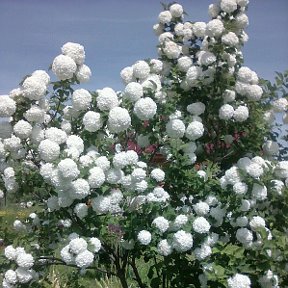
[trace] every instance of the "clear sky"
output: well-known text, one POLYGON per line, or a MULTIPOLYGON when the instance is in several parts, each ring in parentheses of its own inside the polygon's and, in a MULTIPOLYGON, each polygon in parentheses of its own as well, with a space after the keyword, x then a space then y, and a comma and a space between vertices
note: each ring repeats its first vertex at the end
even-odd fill
MULTIPOLYGON (((93 90, 108 86, 118 90, 123 88, 119 75, 120 70, 126 66, 132 65, 137 60, 157 57, 156 49, 157 39, 153 32, 152 27, 157 21, 158 15, 162 8, 159 0, 4 0, 0 0, 0 94, 7 94, 11 89, 15 88, 25 75, 29 74, 38 69, 47 70, 56 55, 61 54, 60 47, 67 42, 77 42, 85 46, 86 54, 86 63, 92 70, 93 76, 90 82, 81 87, 93 90)), ((274 76, 274 71, 283 71, 288 68, 288 0, 250 0, 248 15, 250 20, 250 25, 247 31, 250 38, 244 50, 245 64, 258 73, 258 75, 266 79, 272 80, 274 76)), ((198 21, 208 21, 208 6, 214 0, 178 0, 188 14, 185 20, 198 21)), ((170 1, 161 0, 166 4, 170 1)))

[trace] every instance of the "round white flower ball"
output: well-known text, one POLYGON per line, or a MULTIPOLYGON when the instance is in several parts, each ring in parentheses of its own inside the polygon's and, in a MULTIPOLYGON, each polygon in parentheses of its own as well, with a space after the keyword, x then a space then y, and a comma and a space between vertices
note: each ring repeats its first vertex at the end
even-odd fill
POLYGON ((187 111, 192 114, 198 116, 204 113, 205 109, 205 104, 201 102, 194 102, 196 103, 189 104, 187 107, 187 111))
POLYGON ((279 151, 279 144, 276 142, 271 140, 267 140, 263 145, 262 147, 265 154, 268 155, 272 156, 274 155, 278 155, 279 151))
POLYGON ((221 0, 220 5, 221 9, 225 12, 227 13, 231 13, 235 11, 237 8, 237 4, 236 0, 221 0))
POLYGON ((212 254, 212 250, 210 246, 206 244, 202 244, 200 248, 197 248, 194 250, 195 256, 198 260, 202 260, 208 257, 212 254))
POLYGON ((76 72, 76 76, 77 80, 81 83, 85 83, 89 81, 91 77, 92 73, 90 69, 87 65, 83 64, 84 65, 79 66, 76 72))
POLYGON ((7 259, 10 260, 16 260, 17 256, 17 252, 15 248, 11 245, 8 245, 4 250, 4 254, 7 259))
POLYGON ((163 62, 161 60, 155 59, 151 59, 149 64, 150 64, 151 73, 160 74, 162 72, 163 68, 163 62))
POLYGON ((67 139, 67 133, 62 130, 55 127, 53 127, 46 129, 44 132, 45 138, 50 140, 60 145, 61 144, 65 143, 67 139))
POLYGON ((120 169, 114 168, 109 169, 106 173, 106 181, 111 184, 116 184, 120 182, 122 177, 124 176, 124 174, 122 170, 120 169))
POLYGON ((163 256, 167 256, 171 254, 173 250, 172 246, 170 245, 166 239, 162 240, 158 243, 157 248, 158 253, 163 256))
POLYGON ((245 228, 239 228, 236 233, 236 237, 239 242, 243 244, 250 244, 253 240, 253 235, 251 231, 249 229, 245 228))
POLYGON ((185 252, 191 249, 193 245, 193 238, 191 234, 182 230, 178 230, 173 236, 172 242, 172 246, 176 251, 181 252, 185 252))
POLYGON ((227 104, 224 104, 224 105, 220 107, 219 112, 219 118, 223 120, 228 120, 232 118, 234 114, 234 109, 231 105, 227 104))
POLYGON ((121 151, 121 152, 115 154, 113 158, 113 166, 116 168, 121 169, 128 165, 129 164, 128 161, 127 156, 125 151, 121 151))
POLYGON ((193 65, 188 70, 186 74, 186 80, 188 85, 192 87, 194 87, 198 83, 197 79, 198 80, 202 77, 203 73, 201 68, 193 65))
POLYGON ((198 54, 198 63, 201 65, 208 66, 213 64, 216 60, 216 56, 212 53, 208 51, 200 51, 198 54))
POLYGON ((174 38, 173 34, 170 32, 165 32, 161 34, 158 39, 160 44, 162 45, 163 44, 167 41, 169 40, 173 40, 174 38))
POLYGON ((67 158, 60 161, 57 167, 60 174, 63 178, 71 180, 75 179, 80 173, 80 172, 78 169, 77 165, 72 159, 68 158, 67 158))
POLYGON ((174 221, 173 226, 174 227, 177 229, 179 229, 188 222, 188 217, 186 215, 182 214, 178 215, 177 215, 174 221))
POLYGON ((77 179, 71 183, 71 190, 69 190, 69 194, 72 199, 82 199, 89 195, 90 193, 90 187, 88 181, 84 179, 80 178, 77 179))
POLYGON ((129 99, 130 101, 135 102, 140 99, 143 95, 143 89, 142 85, 136 82, 129 82, 125 88, 124 93, 125 98, 129 99))
POLYGON ((61 80, 65 80, 70 79, 72 78, 74 73, 76 72, 77 66, 75 62, 71 57, 63 55, 58 55, 54 60, 52 64, 52 70, 55 75, 61 80))
POLYGON ((164 54, 170 59, 176 59, 180 56, 181 52, 181 50, 180 46, 173 41, 169 40, 165 41, 163 49, 164 54))
POLYGON ((208 233, 210 229, 211 226, 207 220, 203 217, 197 217, 194 221, 192 225, 194 231, 201 234, 208 233))
POLYGON ((136 165, 139 159, 137 152, 133 150, 128 150, 126 153, 126 157, 129 165, 136 165))
POLYGON ((207 23, 206 30, 206 35, 210 37, 216 37, 214 38, 221 36, 224 31, 224 25, 222 21, 218 19, 213 19, 207 23))
POLYGON ((262 217, 258 216, 253 216, 249 223, 251 229, 254 231, 258 230, 259 228, 262 229, 260 228, 265 228, 266 224, 264 219, 262 217))
POLYGON ((230 46, 234 47, 238 45, 239 43, 239 39, 235 33, 234 32, 230 32, 226 34, 221 37, 221 39, 222 43, 228 46, 230 46))
POLYGON ((252 162, 247 166, 246 171, 250 176, 254 178, 258 178, 263 175, 264 171, 262 167, 257 163, 253 162, 252 162))
POLYGON ((51 162, 55 160, 59 157, 60 153, 60 146, 55 142, 48 139, 44 139, 46 140, 41 141, 38 147, 38 151, 41 159, 47 162, 51 162))
POLYGON ((288 100, 285 98, 280 98, 272 102, 272 106, 274 111, 277 112, 283 112, 287 110, 288 106, 288 100))
POLYGON ((79 136, 75 135, 69 135, 71 136, 67 137, 66 144, 68 149, 73 148, 71 149, 76 149, 79 153, 80 155, 84 150, 84 143, 83 141, 79 136))
POLYGON ((194 141, 198 139, 203 136, 204 132, 204 127, 202 123, 198 121, 194 121, 190 123, 186 129, 185 136, 190 140, 194 141))
POLYGON ((24 120, 20 120, 14 125, 13 130, 14 134, 21 139, 27 139, 30 135, 32 132, 32 127, 30 123, 24 120))
POLYGON ((206 23, 204 22, 195 22, 193 25, 192 30, 193 28, 193 32, 195 36, 200 38, 204 38, 206 30, 206 23))
POLYGON ((74 254, 78 254, 86 250, 88 246, 87 241, 82 238, 75 238, 71 240, 69 244, 69 248, 70 252, 74 254))
POLYGON ((173 17, 177 18, 182 16, 183 12, 183 8, 182 5, 175 3, 176 4, 172 4, 169 9, 170 12, 172 16, 173 17))
POLYGON ((11 284, 4 278, 2 282, 2 288, 14 288, 16 287, 12 284, 11 284))
POLYGON ((142 230, 138 233, 137 237, 138 241, 143 245, 148 245, 151 241, 152 237, 150 232, 146 230, 142 230))
POLYGON ((87 250, 85 250, 81 252, 75 257, 75 264, 80 268, 86 268, 90 266, 93 263, 94 259, 94 254, 91 252, 87 250))
MULTIPOLYGON (((75 260, 74 254, 70 253, 70 245, 67 245, 61 249, 60 254, 62 260, 67 264, 73 264, 75 260)), ((77 236, 76 238, 78 238, 77 236)))
POLYGON ((89 170, 89 172, 90 174, 88 178, 88 182, 91 188, 99 188, 105 181, 105 174, 101 167, 94 167, 89 170))
MULTIPOLYGON (((130 127, 131 123, 131 118, 127 109, 119 107, 114 107, 116 108, 111 109, 109 113, 108 120, 108 126, 109 130, 113 133, 118 133, 122 132, 126 130, 130 127)), ((141 100, 140 98, 139 102, 141 100)))
POLYGON ((237 217, 236 221, 236 225, 239 227, 244 227, 248 225, 248 220, 247 216, 240 216, 242 217, 237 217))
POLYGON ((47 87, 45 83, 38 78, 40 77, 34 76, 29 76, 31 77, 27 77, 22 84, 22 92, 24 97, 26 97, 31 100, 39 100, 44 96, 47 89, 47 87))
POLYGON ((42 70, 36 70, 32 73, 32 77, 33 76, 37 78, 44 84, 47 86, 50 82, 50 77, 47 73, 46 71, 42 70))
POLYGON ((163 233, 168 230, 169 226, 169 221, 165 218, 161 216, 160 216, 156 218, 152 221, 152 225, 155 225, 157 229, 159 229, 160 232, 163 233))
POLYGON ((116 93, 112 88, 106 87, 101 90, 98 90, 98 97, 96 98, 97 106, 101 111, 108 111, 115 107, 119 106, 119 102, 118 97, 116 93))
POLYGON ((148 120, 153 118, 157 111, 157 106, 155 102, 149 97, 145 97, 140 99, 135 103, 134 110, 133 110, 137 117, 141 120, 148 120))
POLYGON ((95 132, 103 127, 103 122, 101 118, 101 114, 97 112, 91 111, 87 111, 89 112, 86 112, 83 118, 84 129, 90 132, 95 132))
POLYGON ((81 219, 85 218, 88 214, 88 208, 86 204, 84 203, 80 203, 76 204, 74 208, 74 212, 77 216, 78 217, 81 219))
POLYGON ((235 91, 227 89, 226 89, 223 94, 222 97, 223 95, 223 99, 225 103, 233 102, 235 100, 236 96, 236 95, 235 91))
POLYGON ((252 196, 256 199, 262 201, 266 199, 267 197, 267 190, 266 186, 261 185, 257 183, 254 183, 252 189, 252 196))
POLYGON ((21 267, 18 267, 15 271, 17 275, 17 279, 19 283, 23 284, 27 283, 33 279, 34 278, 35 280, 35 275, 37 280, 37 273, 33 270, 30 269, 28 270, 21 267))
POLYGON ((107 171, 110 167, 110 162, 106 156, 101 156, 95 160, 95 164, 99 167, 104 171, 107 171))
POLYGON ((15 271, 10 269, 6 271, 4 275, 5 280, 10 284, 14 285, 15 284, 18 282, 17 275, 15 271))
POLYGON ((16 102, 7 95, 1 95, 0 98, 0 117, 9 117, 13 115, 15 113, 16 109, 16 102))
POLYGON ((132 171, 131 176, 133 181, 138 182, 139 182, 145 179, 146 175, 146 171, 144 169, 140 168, 136 168, 132 171))
POLYGON ((242 182, 238 182, 233 185, 233 190, 235 193, 235 194, 239 195, 243 195, 248 191, 248 187, 246 183, 242 182))
POLYGON ((160 12, 159 16, 158 17, 159 22, 162 24, 166 24, 170 23, 172 19, 172 15, 171 12, 166 10, 167 11, 164 11, 160 12))
POLYGON ((251 282, 249 277, 245 275, 237 273, 232 277, 228 278, 227 282, 228 286, 228 288, 250 288, 251 286, 251 282))
POLYGON ((218 15, 220 11, 220 8, 218 4, 210 4, 208 10, 208 12, 211 18, 216 18, 218 15))
POLYGON ((246 28, 249 24, 249 20, 248 16, 244 13, 239 13, 235 18, 237 27, 241 29, 242 29, 246 28))
POLYGON ((16 261, 17 265, 23 268, 28 269, 32 268, 32 267, 34 264, 34 259, 32 255, 28 253, 22 252, 24 253, 19 253, 17 256, 16 261))
POLYGON ((85 110, 88 109, 92 100, 92 97, 90 93, 85 89, 78 89, 74 91, 72 95, 72 102, 73 108, 77 111, 85 110))
POLYGON ((96 253, 100 251, 101 247, 101 242, 98 238, 94 237, 93 237, 89 239, 89 244, 92 245, 93 249, 93 252, 96 253))
POLYGON ((150 67, 148 63, 144 61, 140 60, 141 61, 137 61, 132 67, 133 71, 133 77, 137 78, 138 79, 144 79, 148 77, 150 73, 150 67))
POLYGON ((245 88, 247 98, 251 100, 256 101, 260 100, 263 94, 263 89, 258 85, 247 85, 246 90, 245 88))
POLYGON ((182 72, 187 72, 190 67, 191 67, 193 63, 191 58, 187 56, 183 56, 177 60, 177 65, 178 69, 182 72))
POLYGON ((178 119, 171 119, 166 125, 166 131, 167 135, 171 138, 178 139, 176 138, 181 138, 184 136, 185 132, 185 125, 182 120, 178 119))
POLYGON ((125 68, 121 70, 120 75, 121 78, 124 84, 126 85, 134 80, 133 72, 133 68, 129 66, 130 67, 125 67, 125 68))
POLYGON ((93 198, 91 203, 92 205, 93 210, 98 214, 103 214, 108 212, 111 206, 111 201, 110 197, 96 196, 98 197, 93 198))
POLYGON ((158 182, 160 182, 164 181, 165 177, 165 173, 162 169, 158 168, 156 168, 152 170, 150 176, 158 182))
POLYGON ((31 122, 42 123, 44 122, 45 111, 38 106, 36 105, 32 105, 30 109, 25 112, 24 116, 27 120, 27 121, 31 122))
POLYGON ((68 56, 74 60, 77 65, 81 65, 84 63, 85 59, 85 51, 83 46, 77 43, 69 42, 68 42, 61 47, 62 54, 68 56))
POLYGON ((193 208, 197 215, 201 216, 205 215, 209 213, 210 209, 209 205, 205 202, 199 201, 199 202, 193 205, 193 208))
POLYGON ((248 107, 244 106, 238 106, 234 112, 233 117, 234 118, 236 122, 243 122, 247 120, 249 116, 249 111, 248 107))
POLYGON ((288 178, 288 161, 279 161, 276 165, 274 171, 275 176, 280 178, 281 179, 288 178))

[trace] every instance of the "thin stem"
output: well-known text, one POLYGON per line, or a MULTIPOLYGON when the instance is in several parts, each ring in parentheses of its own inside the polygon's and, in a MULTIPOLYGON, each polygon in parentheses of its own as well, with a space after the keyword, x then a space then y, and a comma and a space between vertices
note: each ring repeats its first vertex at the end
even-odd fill
MULTIPOLYGON (((68 264, 66 263, 61 259, 54 257, 44 256, 42 256, 36 260, 49 260, 52 262, 46 262, 46 261, 42 264, 43 263, 38 264, 38 266, 51 265, 61 265, 76 268, 80 269, 79 268, 77 265, 73 264, 68 264)), ((94 267, 88 267, 85 269, 95 270, 102 273, 107 274, 113 275, 116 276, 116 275, 114 272, 108 271, 103 270, 97 267, 93 266, 94 267)))
POLYGON ((135 260, 135 256, 133 256, 132 259, 131 263, 130 261, 129 263, 133 270, 136 280, 137 281, 140 288, 145 288, 146 286, 142 281, 142 280, 138 271, 137 266, 135 260))
POLYGON ((160 274, 158 270, 158 265, 157 260, 155 255, 153 259, 154 259, 154 260, 156 271, 158 278, 160 278, 160 274))
POLYGON ((115 264, 117 272, 117 276, 120 280, 121 284, 123 288, 129 288, 128 285, 128 284, 126 280, 125 269, 124 270, 121 268, 119 259, 117 255, 116 254, 115 264))

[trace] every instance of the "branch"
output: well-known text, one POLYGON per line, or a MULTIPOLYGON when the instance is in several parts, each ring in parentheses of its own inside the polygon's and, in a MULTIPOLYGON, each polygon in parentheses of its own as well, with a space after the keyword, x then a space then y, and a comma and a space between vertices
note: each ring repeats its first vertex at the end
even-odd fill
POLYGON ((135 260, 135 256, 133 256, 132 259, 132 261, 129 261, 129 263, 132 268, 135 275, 136 280, 138 283, 140 288, 144 288, 146 287, 145 283, 144 285, 138 271, 135 260))
MULTIPOLYGON (((37 261, 44 260, 49 260, 53 262, 47 262, 45 261, 45 263, 38 264, 39 266, 50 265, 61 265, 75 268, 79 269, 79 267, 77 265, 73 264, 69 264, 65 263, 62 259, 54 257, 53 255, 52 257, 46 256, 42 256, 39 258, 35 260, 37 261)), ((102 273, 110 275, 117 276, 117 274, 113 272, 109 271, 106 271, 94 266, 92 267, 88 267, 85 269, 95 270, 102 273)))

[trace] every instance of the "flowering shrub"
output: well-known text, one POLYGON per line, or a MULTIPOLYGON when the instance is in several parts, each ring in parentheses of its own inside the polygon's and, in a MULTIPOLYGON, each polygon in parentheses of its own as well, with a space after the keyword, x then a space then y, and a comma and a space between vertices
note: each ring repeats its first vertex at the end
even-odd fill
MULTIPOLYGON (((276 162, 277 144, 267 139, 271 127, 266 110, 270 94, 261 87, 256 73, 244 65, 241 47, 249 39, 244 30, 249 23, 245 12, 249 0, 221 0, 219 4, 211 4, 208 9, 212 19, 207 23, 184 21, 183 7, 176 3, 165 6, 153 28, 159 38, 158 59, 142 60, 122 70, 120 75, 125 87, 121 93, 107 87, 94 91, 77 88, 77 84, 90 80, 91 72, 85 61, 84 47, 76 43, 66 43, 54 60, 51 67, 58 80, 52 81, 46 71, 38 70, 25 78, 19 87, 0 99, 0 117, 10 118, 1 122, 0 143, 1 175, 0 186, 4 193, 32 200, 37 207, 37 212, 29 215, 27 221, 15 220, 14 225, 20 236, 12 243, 6 243, 2 264, 5 269, 2 287, 41 287, 51 265, 63 265, 77 268, 78 272, 68 287, 79 287, 75 279, 82 277, 91 269, 102 275, 117 275, 123 287, 128 287, 128 272, 139 287, 282 287, 287 284, 288 256, 287 230, 288 218, 288 161, 276 162), (150 267, 146 278, 141 275, 139 266, 145 262, 150 267)), ((272 104, 276 107, 288 106, 283 98, 272 104)))

